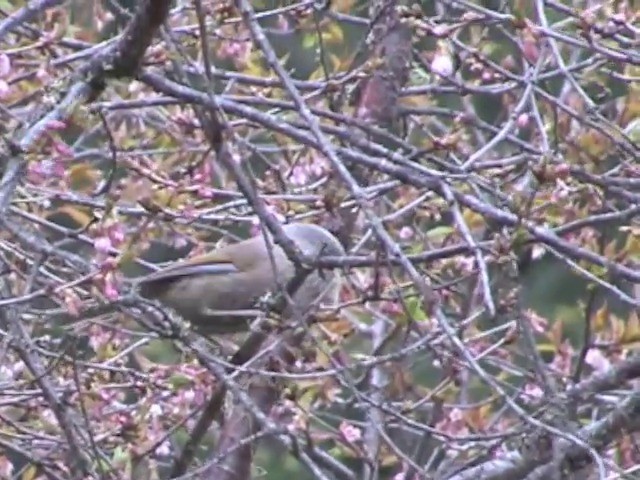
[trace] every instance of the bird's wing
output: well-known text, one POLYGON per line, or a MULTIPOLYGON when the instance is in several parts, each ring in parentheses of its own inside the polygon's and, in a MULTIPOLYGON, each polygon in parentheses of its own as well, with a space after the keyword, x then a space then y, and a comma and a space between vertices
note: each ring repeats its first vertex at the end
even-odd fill
POLYGON ((236 273, 240 271, 232 262, 212 262, 211 259, 204 257, 200 258, 194 258, 184 262, 176 264, 152 273, 141 279, 141 283, 145 283, 175 279, 181 277, 199 275, 221 275, 225 274, 236 273))

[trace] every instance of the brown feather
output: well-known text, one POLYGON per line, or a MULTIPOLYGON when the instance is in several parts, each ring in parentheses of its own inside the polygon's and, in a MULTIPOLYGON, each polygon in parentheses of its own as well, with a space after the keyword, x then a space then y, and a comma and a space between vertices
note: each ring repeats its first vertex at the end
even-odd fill
MULTIPOLYGON (((275 290, 278 285, 285 287, 294 274, 295 269, 280 247, 267 248, 264 237, 259 236, 220 248, 209 253, 179 262, 140 279, 139 283, 140 293, 147 298, 156 298, 202 330, 217 333, 245 331, 251 318, 240 315, 229 315, 230 311, 255 309, 257 301, 266 294, 275 290), (216 311, 227 312, 216 315, 216 311)), ((326 255, 339 255, 345 253, 338 241, 324 229, 313 225, 292 224, 284 227, 285 232, 306 255, 316 255, 321 252, 326 255)), ((337 284, 334 273, 321 276, 314 271, 293 296, 296 303, 307 307, 319 300, 334 301, 337 294, 337 284)))

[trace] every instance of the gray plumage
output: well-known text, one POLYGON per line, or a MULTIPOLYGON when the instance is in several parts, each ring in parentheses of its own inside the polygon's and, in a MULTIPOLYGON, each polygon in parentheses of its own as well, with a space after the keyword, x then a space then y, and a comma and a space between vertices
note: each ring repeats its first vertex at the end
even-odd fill
MULTIPOLYGON (((257 301, 268 292, 278 293, 276 285, 286 287, 295 274, 295 268, 282 249, 271 241, 275 271, 263 235, 254 237, 175 264, 144 277, 138 282, 140 293, 145 297, 155 299, 174 310, 204 333, 229 333, 245 331, 255 316, 237 313, 239 311, 255 309, 257 301)), ((293 223, 283 226, 284 232, 309 259, 321 256, 339 256, 345 253, 341 244, 331 233, 318 225, 293 223)), ((335 304, 338 299, 340 281, 338 272, 331 270, 316 270, 308 275, 292 296, 294 304, 303 311, 316 304, 335 304)), ((284 319, 291 315, 290 308, 281 312, 284 319)))

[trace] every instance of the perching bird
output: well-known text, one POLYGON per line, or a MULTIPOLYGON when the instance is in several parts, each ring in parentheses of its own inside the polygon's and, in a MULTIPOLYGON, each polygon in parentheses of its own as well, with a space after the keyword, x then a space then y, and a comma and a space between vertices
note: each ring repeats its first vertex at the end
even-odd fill
MULTIPOLYGON (((257 301, 269 292, 278 293, 278 286, 285 288, 295 275, 295 267, 281 248, 270 241, 272 257, 264 237, 260 235, 169 266, 140 279, 138 283, 141 295, 147 298, 156 299, 174 310, 203 333, 217 334, 241 332, 247 330, 255 316, 242 311, 255 310, 257 301)), ((329 232, 318 225, 293 223, 283 226, 283 231, 308 258, 345 255, 341 243, 329 232)), ((303 310, 317 304, 337 304, 339 289, 339 274, 332 270, 316 270, 307 275, 292 295, 293 305, 303 310)), ((291 313, 291 308, 287 307, 281 313, 285 320, 291 313)))

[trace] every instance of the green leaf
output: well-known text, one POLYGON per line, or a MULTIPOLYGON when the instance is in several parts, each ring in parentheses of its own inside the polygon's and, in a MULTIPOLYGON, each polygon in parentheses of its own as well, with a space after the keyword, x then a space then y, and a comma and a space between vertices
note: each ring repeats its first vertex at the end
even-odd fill
POLYGON ((322 33, 324 42, 330 45, 333 44, 340 44, 344 42, 344 34, 342 28, 336 23, 330 23, 326 31, 322 33))
POLYGON ((419 297, 407 298, 406 303, 410 318, 414 320, 419 322, 424 321, 428 318, 426 312, 422 309, 422 304, 419 297))
POLYGON ((303 48, 308 49, 317 47, 318 39, 316 34, 314 33, 310 33, 312 34, 305 34, 303 38, 302 44, 303 48))
POLYGON ((430 240, 437 240, 442 239, 447 236, 454 232, 454 228, 450 226, 440 226, 432 229, 425 233, 430 240))
POLYGON ((176 389, 186 386, 191 385, 191 379, 184 375, 178 374, 173 374, 168 380, 169 384, 176 389))

